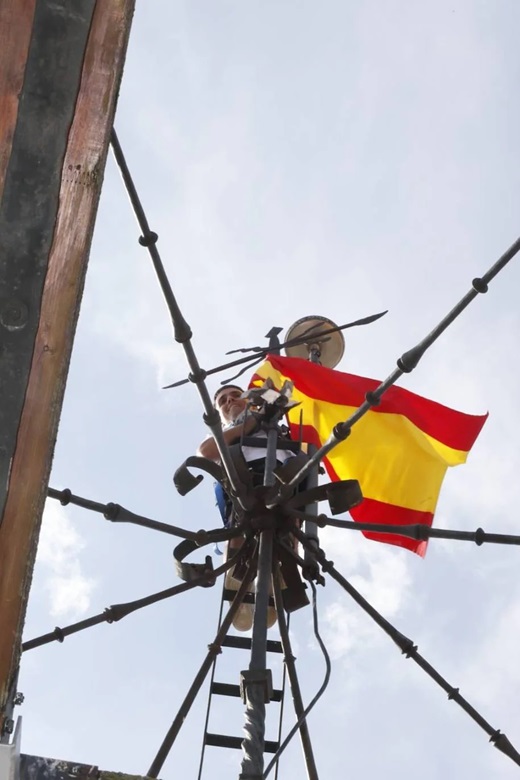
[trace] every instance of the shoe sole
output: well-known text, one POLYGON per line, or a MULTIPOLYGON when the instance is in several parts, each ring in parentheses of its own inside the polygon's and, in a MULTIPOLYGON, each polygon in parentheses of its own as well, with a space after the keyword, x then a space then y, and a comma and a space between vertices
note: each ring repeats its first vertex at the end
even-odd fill
MULTIPOLYGON (((239 607, 233 619, 233 625, 236 630, 240 632, 248 631, 252 628, 253 622, 253 605, 245 603, 242 603, 239 607)), ((227 571, 225 581, 225 588, 234 591, 238 591, 241 583, 237 580, 233 578, 229 572, 227 571)))

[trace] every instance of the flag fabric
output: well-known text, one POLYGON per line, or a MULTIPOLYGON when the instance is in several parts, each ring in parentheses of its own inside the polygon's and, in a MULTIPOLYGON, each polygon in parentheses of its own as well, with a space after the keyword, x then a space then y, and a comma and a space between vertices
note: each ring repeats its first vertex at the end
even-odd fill
MULTIPOLYGON (((350 511, 355 521, 393 525, 424 524, 431 525, 441 486, 447 467, 463 464, 487 417, 464 414, 393 385, 383 395, 379 405, 371 408, 352 428, 350 435, 329 452, 324 462, 331 480, 355 479, 359 481, 364 498, 361 504, 350 511)), ((294 383, 293 399, 301 404, 288 412, 288 420, 294 439, 299 437, 301 414, 303 441, 320 447, 328 438, 337 423, 345 420, 364 402, 366 393, 374 390, 381 384, 374 380, 333 370, 302 359, 268 355, 251 380, 251 386, 260 386, 269 376, 279 389, 287 378, 294 383)), ((366 532, 369 538, 407 548, 421 555, 425 554, 427 543, 398 535, 366 532)))

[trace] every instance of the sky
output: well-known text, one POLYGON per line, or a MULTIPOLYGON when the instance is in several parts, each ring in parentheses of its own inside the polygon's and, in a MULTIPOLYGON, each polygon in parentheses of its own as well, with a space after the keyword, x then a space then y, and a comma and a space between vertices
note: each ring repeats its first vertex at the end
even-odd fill
MULTIPOLYGON (((115 124, 178 302, 194 333, 193 344, 203 368, 223 363, 226 350, 260 344, 273 324, 285 328, 310 313, 327 316, 339 324, 387 309, 384 320, 348 333, 341 370, 381 379, 391 373, 400 354, 426 335, 520 234, 520 110, 518 106, 520 5, 514 0, 321 2, 257 0, 137 2, 115 124)), ((174 341, 169 318, 114 161, 109 156, 54 459, 50 485, 105 503, 111 501, 154 519, 195 529, 219 527, 210 480, 183 498, 174 489, 171 475, 207 433, 195 388, 160 389, 189 373, 182 350, 174 341)), ((22 752, 145 774, 216 632, 220 595, 218 587, 183 594, 111 625, 104 624, 24 655, 19 688, 24 692, 22 752)), ((373 624, 332 580, 318 591, 320 629, 333 661, 331 684, 308 720, 319 773, 330 780, 351 776, 436 780, 440 777, 515 778, 519 768, 489 744, 485 733, 373 624)), ((432 540, 425 558, 366 540, 354 531, 323 530, 320 543, 344 575, 402 632, 413 639, 427 660, 520 750, 518 645, 520 641, 520 595, 517 548, 432 540)), ((490 416, 466 464, 447 473, 436 513, 437 527, 517 533, 520 479, 517 341, 520 262, 516 259, 438 340, 402 386, 460 410, 490 416)), ((24 634, 27 639, 177 583, 172 558, 174 539, 146 529, 109 523, 99 515, 48 500, 24 634)), ((166 780, 197 777, 206 703, 204 692, 188 717, 160 777, 166 780)), ((324 663, 313 635, 310 608, 292 615, 291 630, 305 703, 310 700, 323 681, 324 663)), ((240 774, 240 752, 208 749, 202 777, 223 780, 240 774)), ((240 735, 244 709, 235 700, 212 712, 212 728, 240 735)), ((300 747, 295 738, 280 766, 283 780, 305 776, 300 747)), ((235 683, 248 657, 228 650, 216 677, 235 683)), ((266 737, 275 735, 277 705, 270 704, 266 737)), ((293 724, 292 705, 287 699, 285 730, 293 724)))

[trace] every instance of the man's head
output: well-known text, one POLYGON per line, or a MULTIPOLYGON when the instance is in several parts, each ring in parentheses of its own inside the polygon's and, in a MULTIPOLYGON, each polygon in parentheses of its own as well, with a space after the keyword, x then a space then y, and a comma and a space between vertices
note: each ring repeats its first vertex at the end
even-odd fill
POLYGON ((218 411, 223 423, 229 423, 234 421, 246 408, 246 399, 241 398, 243 391, 239 386, 233 385, 225 385, 217 390, 214 397, 214 406, 218 411))

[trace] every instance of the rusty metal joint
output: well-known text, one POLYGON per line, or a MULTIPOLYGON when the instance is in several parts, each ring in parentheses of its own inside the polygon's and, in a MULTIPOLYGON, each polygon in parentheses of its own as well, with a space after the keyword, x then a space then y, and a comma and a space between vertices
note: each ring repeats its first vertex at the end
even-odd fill
POLYGON ((264 703, 270 703, 273 691, 272 674, 270 669, 251 669, 241 671, 240 680, 240 691, 242 699, 247 704, 247 690, 249 686, 257 686, 261 685, 263 689, 264 699, 264 703))

